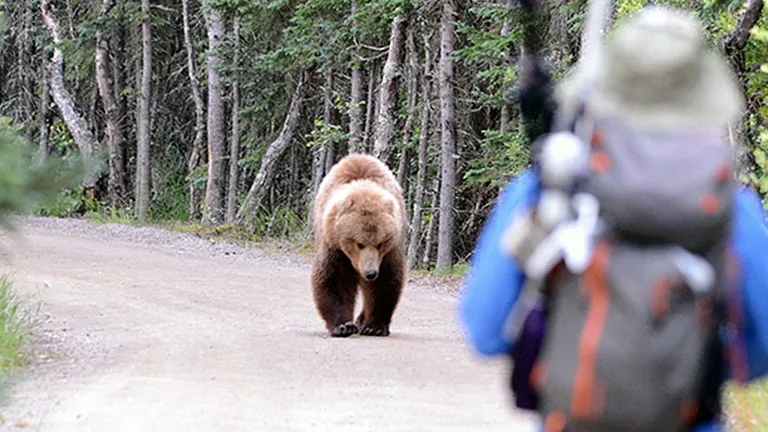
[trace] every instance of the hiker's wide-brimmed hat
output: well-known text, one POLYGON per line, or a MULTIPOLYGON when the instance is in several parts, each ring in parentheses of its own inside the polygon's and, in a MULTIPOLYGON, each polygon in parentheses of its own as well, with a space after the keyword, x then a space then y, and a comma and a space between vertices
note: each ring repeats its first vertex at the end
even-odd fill
POLYGON ((737 120, 745 106, 742 92, 737 80, 725 59, 713 49, 709 48, 702 28, 696 18, 684 11, 653 6, 642 9, 617 28, 599 50, 599 55, 587 60, 596 62, 587 68, 580 64, 568 77, 564 78, 556 93, 564 109, 575 109, 586 73, 591 70, 593 74, 591 90, 588 97, 587 108, 599 116, 608 116, 621 120, 634 127, 646 129, 663 129, 683 127, 704 127, 724 128, 732 121, 737 120))

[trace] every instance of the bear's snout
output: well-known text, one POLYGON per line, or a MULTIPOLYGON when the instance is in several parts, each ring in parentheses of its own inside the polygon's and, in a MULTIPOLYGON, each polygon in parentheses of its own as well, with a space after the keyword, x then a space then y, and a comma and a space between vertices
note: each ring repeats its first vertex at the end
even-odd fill
POLYGON ((360 274, 368 281, 373 281, 378 277, 380 261, 380 256, 377 250, 371 247, 363 249, 361 258, 361 264, 359 268, 360 274))

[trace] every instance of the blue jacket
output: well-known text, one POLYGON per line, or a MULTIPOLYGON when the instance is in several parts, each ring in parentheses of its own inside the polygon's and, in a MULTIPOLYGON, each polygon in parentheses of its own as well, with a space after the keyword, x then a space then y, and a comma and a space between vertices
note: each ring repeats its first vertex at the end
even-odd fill
MULTIPOLYGON (((499 240, 517 212, 533 203, 538 196, 538 176, 531 169, 515 179, 504 190, 485 225, 478 240, 468 276, 459 301, 459 319, 465 331, 466 338, 480 355, 491 356, 507 353, 512 348, 502 335, 504 322, 523 285, 524 277, 515 261, 500 251, 499 240)), ((768 230, 762 205, 756 194, 745 188, 741 188, 735 196, 735 230, 731 240, 742 265, 742 299, 745 323, 744 335, 751 380, 768 374, 768 230)), ((711 424, 698 427, 694 432, 713 432, 721 430, 719 425, 711 424)))

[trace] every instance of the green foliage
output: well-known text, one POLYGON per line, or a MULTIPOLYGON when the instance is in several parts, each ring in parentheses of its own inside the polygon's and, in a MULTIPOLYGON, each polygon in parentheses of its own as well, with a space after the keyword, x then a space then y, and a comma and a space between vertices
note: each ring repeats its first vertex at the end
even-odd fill
POLYGON ((77 158, 64 159, 46 158, 36 158, 32 148, 17 134, 15 127, 11 127, 11 119, 3 116, 0 120, 0 222, 6 222, 8 216, 17 213, 26 213, 34 209, 35 205, 57 199, 57 195, 61 189, 71 187, 79 183, 82 173, 82 165, 77 158))
POLYGON ((39 313, 39 305, 35 308, 30 308, 26 301, 14 290, 11 282, 7 276, 3 275, 0 279, 0 375, 6 375, 11 371, 25 364, 32 352, 29 346, 31 332, 40 324, 39 313))
POLYGON ((768 412, 765 408, 768 404, 768 379, 761 379, 744 386, 740 386, 736 384, 729 384, 724 391, 724 402, 727 413, 728 411, 729 424, 734 431, 760 431, 768 429, 768 412))
POLYGON ((445 271, 437 271, 436 269, 432 269, 433 273, 439 276, 459 276, 463 277, 469 272, 470 268, 469 263, 465 262, 460 262, 455 264, 449 269, 445 271))
POLYGON ((768 210, 768 131, 764 131, 761 135, 758 145, 756 147, 753 151, 754 157, 759 169, 755 172, 748 173, 747 178, 743 179, 746 182, 755 186, 763 197, 763 204, 768 210))
POLYGON ((84 217, 93 222, 99 224, 107 224, 112 223, 130 225, 138 225, 138 222, 133 211, 124 209, 117 209, 110 207, 98 207, 96 210, 85 212, 84 217))
MULTIPOLYGON (((465 68, 471 71, 471 95, 472 105, 486 109, 499 110, 508 102, 516 84, 515 65, 504 62, 505 53, 516 63, 522 43, 522 30, 518 8, 507 9, 498 5, 489 4, 470 8, 458 24, 458 33, 463 41, 463 47, 455 52, 454 57, 465 68), (502 26, 506 19, 509 23, 507 36, 502 36, 502 26)), ((768 7, 760 19, 744 52, 746 73, 744 78, 751 105, 746 127, 749 132, 749 142, 761 168, 754 176, 763 189, 768 181, 768 167, 765 155, 768 151, 765 142, 768 113, 768 42, 768 7)), ((499 184, 524 169, 527 155, 527 143, 519 131, 499 132, 499 124, 492 123, 481 129, 480 146, 483 156, 468 161, 464 177, 466 187, 478 183, 499 184)), ((700 0, 694 5, 684 0, 620 0, 614 4, 615 15, 614 28, 635 12, 650 4, 664 5, 683 8, 695 12, 705 25, 709 39, 714 45, 721 44, 722 39, 736 24, 745 5, 744 1, 700 0)), ((556 10, 567 25, 559 30, 567 32, 565 37, 575 41, 580 38, 585 17, 587 0, 569 2, 544 2, 539 32, 544 44, 542 51, 549 65, 554 67, 553 76, 556 80, 566 71, 574 59, 569 53, 569 48, 562 45, 562 35, 553 34, 548 26, 554 15, 547 16, 546 10, 556 10)), ((509 127, 513 129, 520 123, 514 110, 509 127)), ((511 108, 516 108, 513 102, 511 108)))
POLYGON ((624 0, 618 2, 616 6, 616 13, 615 22, 612 28, 619 24, 628 17, 636 12, 640 10, 649 3, 647 0, 624 0))
POLYGON ((468 161, 469 168, 464 172, 464 187, 467 188, 476 183, 489 183, 497 186, 501 186, 512 177, 521 173, 527 166, 529 155, 524 136, 520 131, 504 132, 493 130, 485 130, 482 145, 489 157, 468 161))
MULTIPOLYGON (((282 45, 258 57, 260 66, 270 70, 288 71, 320 65, 337 65, 341 63, 361 60, 351 54, 354 50, 363 51, 363 46, 378 46, 388 39, 389 27, 394 17, 413 9, 416 5, 408 0, 377 0, 358 3, 356 13, 352 14, 352 0, 306 0, 295 5, 288 25, 283 32, 282 45)), ((289 4, 284 0, 275 0, 267 7, 284 8, 289 4)))
POLYGON ((49 146, 53 151, 66 157, 77 157, 78 148, 74 140, 69 132, 65 123, 60 119, 50 127, 49 146))
POLYGON ((768 150, 768 8, 765 8, 757 26, 751 30, 751 37, 745 52, 745 66, 748 71, 747 76, 747 92, 750 101, 751 107, 747 122, 748 129, 752 131, 751 143, 757 166, 756 172, 750 174, 752 183, 756 185, 764 198, 764 206, 768 208, 768 150))
POLYGON ((327 124, 321 120, 315 120, 315 128, 305 137, 309 139, 306 146, 317 149, 330 147, 333 143, 337 143, 347 139, 352 135, 347 132, 345 132, 341 125, 331 124, 327 124))
POLYGON ((509 33, 506 37, 501 34, 501 29, 504 18, 513 23, 519 20, 515 9, 511 9, 495 7, 477 7, 469 11, 476 15, 480 22, 476 23, 458 22, 457 27, 457 33, 466 40, 464 47, 456 50, 453 55, 456 60, 467 67, 478 67, 477 77, 478 83, 473 89, 473 96, 479 99, 479 103, 488 104, 496 108, 501 107, 504 102, 501 93, 504 87, 513 82, 515 78, 514 68, 502 61, 504 55, 514 55, 515 47, 519 45, 522 39, 520 26, 514 25, 509 25, 509 33))
POLYGON ((86 193, 83 187, 63 188, 53 199, 37 205, 33 209, 34 213, 40 216, 65 218, 78 217, 84 216, 88 213, 96 212, 101 209, 101 203, 86 193))
POLYGON ((260 57, 260 63, 269 69, 284 70, 293 70, 310 67, 326 60, 330 60, 333 54, 340 51, 337 45, 342 30, 341 23, 344 14, 351 7, 351 3, 345 0, 310 0, 296 5, 288 27, 283 31, 283 44, 278 48, 260 57))
MULTIPOLYGON (((514 88, 517 77, 513 61, 517 58, 522 41, 522 28, 519 24, 521 18, 519 8, 508 8, 497 6, 479 6, 470 9, 468 17, 457 24, 457 32, 464 41, 462 46, 454 52, 454 57, 458 63, 469 70, 473 71, 471 92, 472 104, 478 107, 490 108, 498 112, 509 103, 510 112, 516 113, 514 104, 508 92, 514 88), (509 23, 506 36, 502 31, 505 20, 509 23)), ((499 122, 483 123, 480 140, 481 156, 467 161, 462 183, 464 190, 478 183, 500 184, 523 169, 527 162, 527 145, 523 136, 516 132, 501 132, 499 122)))
POLYGON ((305 226, 306 216, 297 212, 289 206, 280 205, 271 211, 263 206, 247 224, 250 233, 256 238, 268 238, 288 239, 293 238, 302 233, 305 226))
MULTIPOLYGON (((169 149, 167 154, 161 159, 156 162, 152 175, 151 203, 148 217, 152 220, 189 220, 189 187, 187 169, 184 155, 176 155, 171 151, 175 149, 169 149)), ((204 189, 207 178, 207 170, 202 184, 196 181, 197 186, 204 189)), ((199 175, 200 167, 192 174, 199 175)))

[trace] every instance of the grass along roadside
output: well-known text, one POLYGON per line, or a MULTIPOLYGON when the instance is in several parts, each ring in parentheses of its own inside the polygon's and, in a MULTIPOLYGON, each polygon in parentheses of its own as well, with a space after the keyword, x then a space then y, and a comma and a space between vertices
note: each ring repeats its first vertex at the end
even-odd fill
POLYGON ((766 378, 742 387, 735 384, 729 384, 724 391, 725 408, 728 415, 728 430, 736 432, 760 432, 768 430, 768 378, 766 378))
MULTIPOLYGON (((143 223, 137 221, 129 211, 112 209, 103 206, 97 210, 85 212, 82 216, 78 217, 96 224, 121 224, 139 227, 143 226, 191 234, 204 239, 219 242, 225 242, 240 246, 257 246, 268 251, 293 254, 304 259, 311 259, 315 253, 313 237, 303 224, 291 219, 287 225, 291 227, 283 231, 283 235, 276 236, 251 232, 240 226, 230 223, 226 223, 215 226, 196 221, 164 220, 156 220, 150 219, 143 223)), ((451 280, 464 277, 469 269, 469 262, 461 261, 454 264, 450 271, 444 272, 437 272, 434 268, 410 270, 409 274, 415 275, 421 278, 430 277, 442 280, 451 280)), ((273 222, 280 219, 279 215, 271 215, 266 218, 273 222)), ((67 218, 72 216, 53 216, 67 218)))
POLYGON ((26 300, 15 291, 11 279, 6 275, 0 275, 0 375, 3 379, 18 368, 24 366, 33 353, 31 343, 31 334, 40 323, 39 304, 35 307, 30 308, 26 300))

